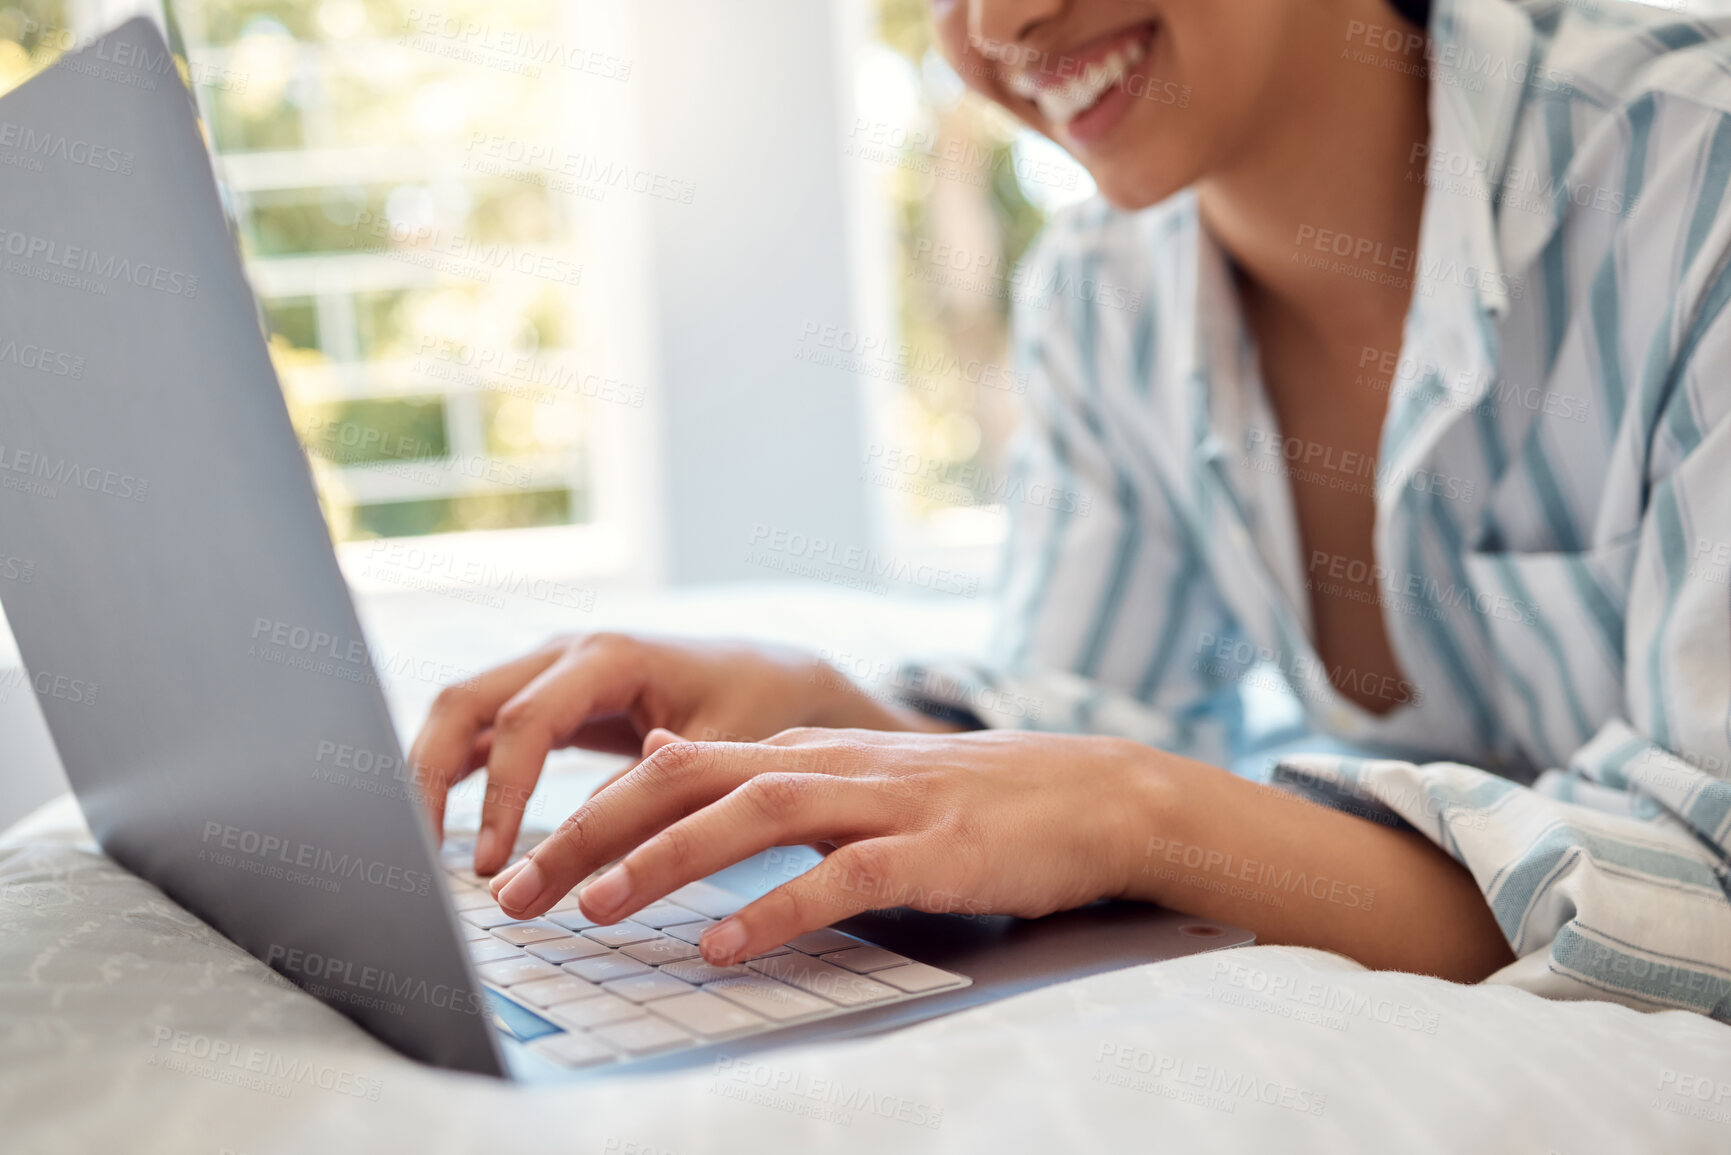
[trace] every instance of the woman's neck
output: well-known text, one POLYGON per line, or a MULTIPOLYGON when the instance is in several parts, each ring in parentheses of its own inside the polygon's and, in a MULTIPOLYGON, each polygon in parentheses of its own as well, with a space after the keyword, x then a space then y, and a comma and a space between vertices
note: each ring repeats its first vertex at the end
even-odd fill
POLYGON ((1410 302, 1425 189, 1423 156, 1415 148, 1429 142, 1428 91, 1423 51, 1389 52, 1366 44, 1365 34, 1349 37, 1347 29, 1374 21, 1387 28, 1400 24, 1383 0, 1352 0, 1336 9, 1341 18, 1316 21, 1314 41, 1292 56, 1313 62, 1292 72, 1288 83, 1274 87, 1258 132, 1237 150, 1237 158, 1198 183, 1198 200, 1204 224, 1233 260, 1263 309, 1279 311, 1324 347, 1347 348, 1367 334, 1401 325, 1410 302), (1367 8, 1349 24, 1347 9, 1367 8))

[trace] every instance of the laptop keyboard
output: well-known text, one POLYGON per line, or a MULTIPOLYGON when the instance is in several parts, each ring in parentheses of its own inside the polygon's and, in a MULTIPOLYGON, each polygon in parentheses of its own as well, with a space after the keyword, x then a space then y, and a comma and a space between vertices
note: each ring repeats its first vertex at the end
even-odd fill
MULTIPOLYGON (((600 926, 580 913, 574 891, 540 919, 519 921, 502 912, 472 868, 473 837, 451 837, 440 852, 449 890, 476 970, 495 1003, 495 1024, 552 1062, 567 1067, 590 1067, 764 1032, 970 985, 969 978, 917 962, 832 928, 810 932, 777 949, 727 968, 704 963, 696 944, 704 930, 746 903, 713 883, 695 882, 612 926, 600 926), (533 1019, 512 1012, 512 1005, 532 1012, 533 1019)), ((517 852, 536 846, 540 837, 525 837, 517 852)))

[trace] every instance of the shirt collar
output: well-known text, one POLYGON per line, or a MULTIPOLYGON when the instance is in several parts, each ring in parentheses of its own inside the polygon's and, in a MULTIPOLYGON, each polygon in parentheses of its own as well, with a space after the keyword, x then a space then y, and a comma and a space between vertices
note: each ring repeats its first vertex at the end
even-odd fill
POLYGON ((1430 244, 1433 267, 1437 247, 1465 255, 1481 307, 1499 319, 1509 310, 1511 290, 1497 236, 1495 208, 1510 156, 1511 144, 1528 87, 1542 84, 1542 70, 1535 56, 1536 39, 1531 19, 1507 0, 1436 0, 1431 20, 1428 62, 1431 139, 1424 170, 1427 188, 1424 244, 1430 244))
MULTIPOLYGON (((1496 226, 1497 191, 1507 170, 1516 127, 1528 87, 1542 88, 1546 80, 1534 51, 1538 43, 1530 17, 1507 0, 1436 0, 1432 11, 1428 68, 1431 137, 1424 172, 1428 185, 1421 228, 1413 306, 1404 335, 1419 364, 1435 365, 1437 388, 1396 394, 1396 427, 1419 420, 1437 398, 1454 394, 1458 403, 1444 413, 1457 413, 1487 387, 1496 360, 1494 322, 1503 318, 1525 285, 1506 274, 1496 226)), ((1182 357, 1186 424, 1193 450, 1203 461, 1236 451, 1244 413, 1222 403, 1239 387, 1244 369, 1244 332, 1227 257, 1202 226, 1191 192, 1185 209, 1194 234, 1194 314, 1182 357)))

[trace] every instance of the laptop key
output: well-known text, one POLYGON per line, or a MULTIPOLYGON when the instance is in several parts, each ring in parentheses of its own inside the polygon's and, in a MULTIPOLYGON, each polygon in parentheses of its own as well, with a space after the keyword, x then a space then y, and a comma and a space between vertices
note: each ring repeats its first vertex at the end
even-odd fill
POLYGON ((555 977, 520 984, 511 988, 511 995, 539 1007, 548 1007, 594 997, 602 993, 599 987, 568 974, 561 974, 555 977))
POLYGON ((614 952, 564 963, 565 971, 591 982, 600 983, 615 979, 650 973, 652 968, 638 961, 614 952))
POLYGON ((559 969, 541 960, 529 957, 516 958, 485 963, 478 966, 477 971, 484 980, 498 986, 507 987, 536 980, 556 977, 561 973, 559 969))
POLYGON ((853 948, 823 955, 823 961, 860 974, 867 974, 890 967, 899 966, 910 963, 909 959, 879 947, 868 945, 853 948))
POLYGON ((717 920, 701 918, 694 921, 671 925, 663 928, 663 933, 690 944, 694 945, 698 943, 703 933, 710 927, 716 925, 717 920))
POLYGON ((668 1019, 693 1034, 713 1038, 734 1035, 767 1025, 766 1019, 739 1005, 707 992, 697 991, 655 1001, 650 1008, 654 1014, 668 1019))
POLYGON ((465 923, 459 922, 458 926, 465 942, 489 942, 496 941, 488 930, 465 923))
POLYGON ((589 1035, 569 1032, 542 1039, 530 1045, 532 1050, 563 1066, 570 1067, 586 1067, 610 1061, 615 1057, 612 1050, 589 1035))
POLYGON ((539 942, 570 937, 566 930, 550 923, 540 920, 510 924, 495 929, 491 932, 500 939, 518 946, 525 946, 539 942))
POLYGON ((581 932, 583 936, 609 947, 618 948, 629 944, 646 941, 659 937, 657 932, 647 927, 626 921, 610 926, 595 926, 581 932))
POLYGON ((925 964, 911 962, 906 965, 873 972, 872 979, 891 985, 904 992, 916 994, 938 989, 945 986, 960 985, 965 981, 962 977, 925 964))
POLYGON ((632 1054, 645 1054, 693 1042, 689 1034, 668 1022, 648 1017, 598 1026, 593 1032, 596 1037, 613 1046, 632 1054))
POLYGON ((639 1003, 646 1003, 663 998, 692 993, 694 989, 691 985, 671 976, 654 970, 646 974, 613 980, 603 984, 602 988, 605 992, 639 1003))
POLYGON ((529 954, 555 965, 560 965, 580 959, 589 958, 611 953, 605 947, 580 937, 568 935, 564 937, 535 943, 526 948, 529 954))
POLYGON ((804 992, 760 975, 722 979, 705 985, 704 990, 727 999, 772 1021, 784 1022, 834 1010, 834 1005, 804 992))
POLYGON ((662 936, 648 941, 630 944, 620 949, 620 953, 652 966, 698 958, 698 948, 690 943, 671 937, 662 936))
POLYGON ((858 1006, 891 998, 897 994, 897 989, 805 955, 790 954, 754 961, 748 964, 752 969, 843 1006, 858 1006))
POLYGON ((490 895, 482 891, 466 888, 459 890, 453 889, 451 896, 454 907, 459 911, 480 909, 490 906, 495 905, 490 895))
POLYGON ((807 955, 820 955, 825 953, 865 945, 861 940, 831 928, 823 928, 799 936, 789 941, 788 946, 807 955))
POLYGON ((584 915, 574 907, 562 910, 556 908, 546 916, 548 920, 571 931, 581 931, 598 925, 595 921, 584 915))
POLYGON ((605 1024, 643 1017, 644 1011, 637 1005, 627 1000, 603 993, 597 997, 556 1005, 545 1009, 545 1018, 569 1029, 587 1030, 605 1024))
POLYGON ((662 964, 660 973, 669 974, 686 982, 698 985, 706 984, 722 979, 750 975, 754 973, 744 966, 718 967, 698 959, 662 964))
POLYGON ((476 965, 521 957, 522 953, 520 949, 497 940, 470 944, 469 951, 471 958, 476 965))
POLYGON ((668 901, 662 900, 651 904, 631 915, 630 919, 634 922, 657 929, 661 929, 680 923, 687 923, 703 917, 700 913, 668 901))
POLYGON ((685 885, 668 896, 668 901, 695 911, 702 915, 716 919, 724 918, 736 912, 747 904, 747 900, 711 883, 701 880, 685 885))
POLYGON ((515 916, 507 914, 490 900, 486 907, 460 911, 458 917, 466 923, 488 930, 511 923, 519 921, 515 916))

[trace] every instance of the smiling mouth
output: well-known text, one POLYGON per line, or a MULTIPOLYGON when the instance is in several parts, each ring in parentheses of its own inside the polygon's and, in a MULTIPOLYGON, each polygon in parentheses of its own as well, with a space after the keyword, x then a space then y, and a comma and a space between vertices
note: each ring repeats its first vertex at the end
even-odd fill
POLYGON ((1005 84, 1014 94, 1035 104, 1042 117, 1055 126, 1062 127, 1092 109, 1110 92, 1122 84, 1137 64, 1146 58, 1155 30, 1151 25, 1114 37, 1109 50, 1083 64, 1078 76, 1058 77, 1039 69, 1014 69, 1006 71, 1005 84))

